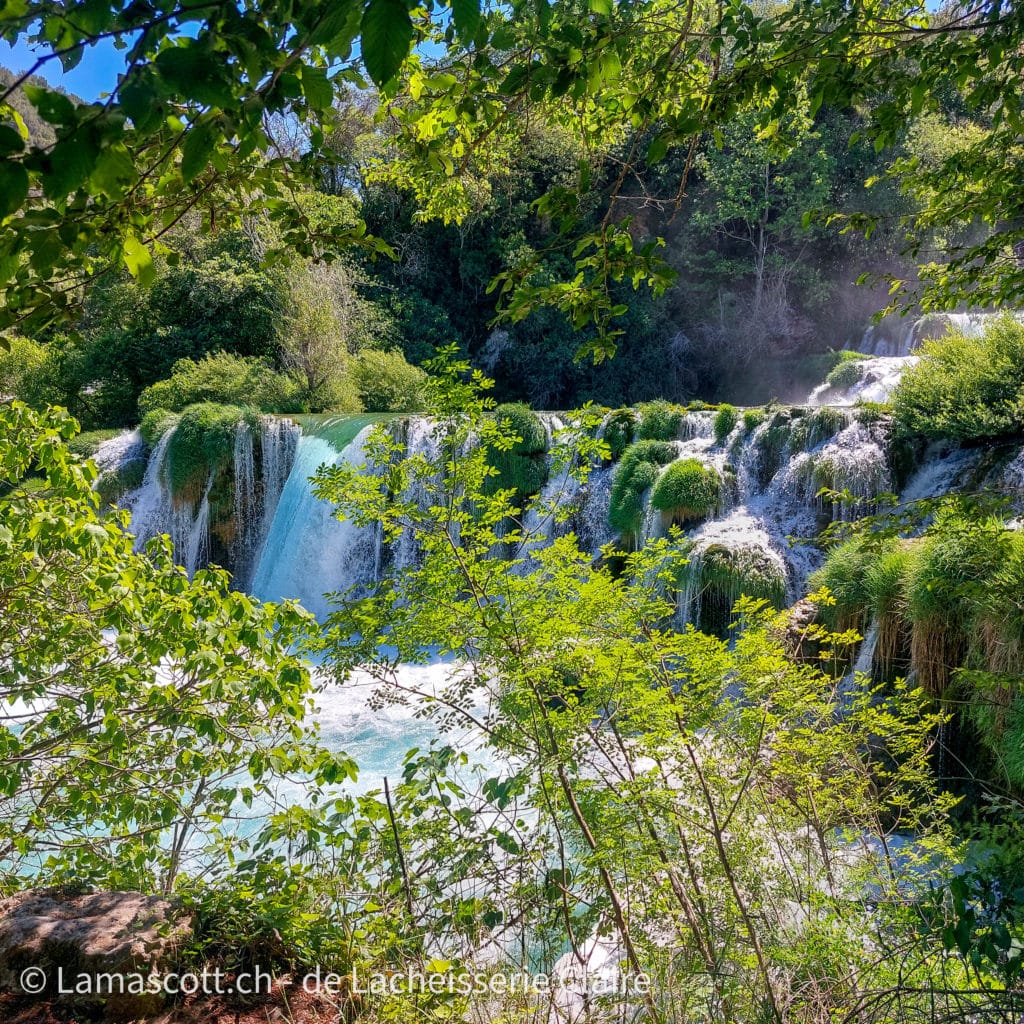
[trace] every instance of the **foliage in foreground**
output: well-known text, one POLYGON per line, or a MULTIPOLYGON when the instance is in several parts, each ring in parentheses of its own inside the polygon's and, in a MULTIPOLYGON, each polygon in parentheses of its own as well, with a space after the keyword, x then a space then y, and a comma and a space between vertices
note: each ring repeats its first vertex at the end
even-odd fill
POLYGON ((262 605, 230 589, 227 573, 203 570, 191 580, 173 562, 167 538, 154 542, 146 554, 134 552, 124 512, 98 518, 94 466, 73 457, 66 446, 78 427, 64 412, 38 415, 19 403, 0 408, 0 611, 6 624, 0 639, 0 692, 6 713, 0 726, 0 879, 5 887, 67 879, 114 888, 169 889, 197 860, 220 869, 243 820, 270 809, 277 779, 286 771, 316 766, 303 721, 311 692, 308 669, 296 656, 293 647, 309 618, 293 604, 262 605), (42 487, 26 488, 29 472, 42 474, 42 487))
MULTIPOLYGON (((622 577, 591 564, 570 534, 538 549, 526 533, 504 529, 513 508, 507 491, 487 496, 486 440, 497 431, 476 381, 464 384, 458 365, 437 384, 439 461, 395 458, 401 446, 387 431, 376 432, 367 449, 384 478, 343 465, 322 470, 317 491, 339 505, 339 514, 393 536, 410 529, 422 545, 422 563, 334 613, 324 642, 328 662, 342 682, 358 669, 378 681, 380 701, 411 702, 445 728, 469 727, 501 766, 482 786, 482 807, 506 833, 488 852, 487 884, 478 889, 493 923, 489 934, 508 955, 566 944, 582 965, 590 937, 602 933, 625 971, 657 978, 653 993, 631 1000, 652 1022, 684 1019, 749 1020, 897 1019, 928 1007, 934 988, 964 994, 960 1007, 997 1005, 992 963, 969 981, 965 963, 947 957, 936 930, 944 906, 923 908, 954 854, 942 829, 943 802, 929 779, 927 734, 938 722, 911 685, 842 695, 832 678, 809 664, 793 664, 769 634, 770 615, 757 602, 740 602, 741 629, 733 645, 690 629, 680 633, 663 628, 672 608, 663 590, 678 572, 680 556, 664 541, 628 556, 622 577), (422 663, 440 653, 454 660, 442 688, 427 694, 403 683, 394 662, 422 663), (873 952, 879 943, 900 945, 902 968, 873 952), (914 837, 888 856, 902 830, 914 837), (500 540, 513 559, 493 557, 500 540)), ((463 962, 474 945, 437 929, 438 892, 426 877, 441 861, 407 832, 406 868, 395 882, 408 935, 430 936, 429 952, 463 962)), ((603 450, 584 421, 555 447, 582 475, 603 450)), ((453 800, 447 813, 453 824, 475 820, 453 800)))

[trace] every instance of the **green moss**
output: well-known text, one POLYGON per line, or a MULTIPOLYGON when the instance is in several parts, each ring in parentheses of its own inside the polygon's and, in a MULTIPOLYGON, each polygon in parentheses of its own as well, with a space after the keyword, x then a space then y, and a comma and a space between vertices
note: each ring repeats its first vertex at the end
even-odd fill
POLYGON ((640 419, 637 435, 638 440, 670 441, 677 438, 684 418, 684 409, 661 400, 642 404, 637 407, 640 419))
POLYGON ((635 545, 643 520, 644 510, 643 495, 655 482, 658 475, 657 467, 671 463, 676 456, 676 447, 669 442, 648 440, 637 442, 626 449, 616 471, 611 492, 609 510, 609 523, 627 545, 635 545))
POLYGON ((793 451, 809 451, 835 435, 848 424, 848 415, 844 410, 827 406, 822 406, 814 409, 799 419, 792 429, 791 438, 791 447, 793 451))
POLYGON ((609 446, 611 461, 619 461, 628 446, 633 443, 636 430, 636 418, 632 409, 624 408, 610 413, 605 422, 603 432, 603 438, 609 446))
POLYGON ((757 456, 756 461, 757 474, 759 486, 763 488, 767 487, 771 480, 782 467, 786 453, 789 447, 791 433, 793 428, 793 411, 788 409, 780 409, 773 414, 766 427, 755 440, 757 456))
POLYGON ((543 424, 538 415, 526 403, 507 403, 496 407, 494 413, 495 417, 506 433, 510 433, 518 437, 512 450, 521 455, 534 455, 546 452, 547 446, 547 434, 543 424))
POLYGON ((665 514, 673 523, 680 524, 705 518, 718 508, 721 481, 718 472, 713 468, 691 458, 671 463, 660 476, 655 484, 651 499, 652 506, 665 514))
POLYGON ((739 419, 739 412, 734 406, 727 404, 722 404, 719 409, 714 421, 714 436, 717 443, 722 444, 735 427, 739 419))
POLYGON ((163 436, 178 424, 179 415, 164 409, 155 409, 145 414, 139 428, 144 442, 151 448, 155 447, 163 436))
POLYGON ((168 484, 175 497, 190 500, 197 498, 210 474, 219 472, 229 463, 233 455, 235 434, 239 421, 246 420, 254 427, 259 417, 254 411, 237 406, 228 406, 211 403, 199 403, 183 410, 169 442, 168 453, 168 484))
POLYGON ((496 407, 495 416, 506 434, 518 438, 509 450, 490 449, 488 453, 488 463, 498 471, 485 482, 485 488, 489 494, 500 490, 515 489, 518 499, 525 499, 538 493, 545 483, 547 475, 546 453, 547 449, 547 433, 542 422, 535 412, 523 403, 511 403, 496 407))
POLYGON ((100 499, 102 507, 117 504, 125 495, 141 486, 146 470, 146 460, 141 458, 132 460, 114 469, 102 473, 96 481, 95 488, 100 499))
POLYGON ((712 545, 691 560, 682 570, 682 584, 696 593, 698 606, 697 625, 704 631, 725 637, 733 623, 733 608, 741 596, 764 600, 778 610, 786 605, 787 587, 785 575, 775 560, 766 552, 756 548, 731 549, 721 545, 712 545))

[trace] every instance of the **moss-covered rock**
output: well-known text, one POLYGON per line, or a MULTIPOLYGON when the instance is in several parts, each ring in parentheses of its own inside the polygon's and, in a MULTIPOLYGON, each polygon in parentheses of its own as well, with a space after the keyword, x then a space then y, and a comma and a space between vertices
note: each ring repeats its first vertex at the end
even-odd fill
POLYGON ((739 411, 733 406, 729 404, 722 404, 719 409, 714 420, 713 429, 716 442, 721 445, 733 430, 739 421, 739 411))
POLYGON ((680 591, 690 595, 697 626, 704 631, 720 636, 728 635, 734 620, 733 609, 741 596, 767 601, 773 608, 782 609, 786 605, 787 583, 785 572, 777 558, 770 553, 754 546, 731 548, 721 544, 712 544, 702 551, 695 551, 690 562, 681 569, 680 591))
POLYGON ((829 406, 820 406, 803 415, 794 423, 791 434, 791 451, 810 451, 832 437, 851 422, 853 412, 829 406))
POLYGON ((149 448, 154 448, 168 431, 172 430, 178 423, 179 415, 164 409, 155 409, 145 414, 139 428, 143 440, 149 448))
POLYGON ((543 422, 525 403, 510 403, 496 407, 495 417, 507 435, 517 438, 510 449, 502 450, 490 448, 487 455, 488 462, 497 472, 486 480, 485 488, 489 493, 510 489, 515 490, 517 500, 522 501, 538 493, 546 482, 547 474, 546 456, 548 437, 543 422))
POLYGON ((651 498, 652 506, 662 512, 667 520, 678 525, 701 520, 716 511, 719 505, 721 480, 716 469, 693 458, 672 462, 656 481, 651 498))
POLYGON ((609 448, 611 461, 618 461, 630 444, 634 441, 636 429, 636 416, 631 408, 623 408, 610 413, 605 421, 602 432, 602 436, 609 448))
POLYGON ((645 492, 653 486, 658 476, 658 467, 671 463, 676 457, 676 448, 672 443, 648 440, 635 443, 626 449, 616 471, 612 486, 609 509, 609 523, 627 546, 635 546, 643 521, 645 492))
POLYGON ((659 400, 640 404, 637 408, 640 418, 636 437, 640 440, 672 441, 678 438, 685 414, 685 410, 668 402, 659 400))
POLYGON ((181 412, 168 444, 167 462, 168 484, 176 499, 195 501, 211 476, 224 470, 231 461, 238 424, 244 421, 255 429, 259 418, 257 412, 243 407, 203 403, 187 407, 181 412))
POLYGON ((861 381, 864 369, 863 362, 868 357, 862 353, 844 350, 836 354, 838 358, 835 366, 830 370, 825 379, 825 383, 833 390, 845 390, 855 385, 861 381))

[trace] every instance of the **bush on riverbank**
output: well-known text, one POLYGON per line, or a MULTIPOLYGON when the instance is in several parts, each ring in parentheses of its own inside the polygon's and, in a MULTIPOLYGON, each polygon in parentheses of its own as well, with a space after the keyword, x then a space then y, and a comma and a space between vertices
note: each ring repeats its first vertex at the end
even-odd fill
POLYGON ((139 410, 143 416, 157 409, 179 412, 188 406, 200 403, 215 403, 225 405, 244 405, 266 412, 303 412, 298 382, 288 375, 276 372, 265 359, 222 352, 206 355, 199 360, 182 359, 175 363, 170 376, 146 388, 139 397, 139 410))
POLYGON ((947 438, 960 441, 972 441, 1016 435, 1024 431, 1024 325, 1007 315, 989 323, 981 337, 970 337, 960 333, 952 333, 940 339, 926 341, 919 351, 920 361, 905 372, 892 397, 897 425, 906 433, 922 435, 930 439, 947 438))

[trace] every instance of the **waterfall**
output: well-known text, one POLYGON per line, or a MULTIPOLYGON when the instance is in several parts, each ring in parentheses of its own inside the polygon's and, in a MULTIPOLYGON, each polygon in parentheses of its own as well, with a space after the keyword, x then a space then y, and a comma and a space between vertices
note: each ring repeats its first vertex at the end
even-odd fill
POLYGON ((314 495, 310 481, 321 465, 359 464, 363 459, 363 443, 370 428, 366 428, 340 453, 322 438, 305 434, 299 437, 292 465, 260 554, 251 589, 255 596, 264 600, 298 599, 307 609, 323 619, 330 611, 330 594, 345 592, 355 585, 372 583, 377 559, 377 531, 337 520, 332 506, 314 495))
MULTIPOLYGON (((437 460, 440 452, 440 443, 434 421, 425 417, 411 417, 405 426, 405 458, 424 459, 432 464, 437 460)), ((419 559, 419 545, 414 531, 406 529, 394 543, 390 553, 394 570, 399 571, 415 566, 419 559)), ((416 477, 402 498, 425 512, 430 505, 433 486, 441 484, 439 479, 428 479, 416 477)), ((383 555, 381 551, 378 555, 378 562, 383 563, 383 555)))
POLYGON ((856 660, 850 670, 840 681, 838 692, 841 703, 863 688, 861 678, 866 677, 870 685, 872 675, 875 656, 878 644, 880 631, 878 622, 872 622, 862 639, 856 660))
POLYGON ((146 446, 138 429, 130 431, 126 431, 100 443, 92 458, 101 474, 117 471, 132 462, 144 459, 146 446))
POLYGON ((904 372, 919 361, 919 357, 908 354, 901 356, 878 356, 856 361, 853 365, 860 376, 854 384, 841 388, 835 388, 824 382, 814 389, 807 398, 810 406, 833 405, 853 405, 859 402, 888 402, 904 372))
POLYGON ((191 574, 212 561, 232 569, 237 587, 247 589, 294 456, 299 429, 292 423, 272 417, 260 417, 257 435, 248 421, 240 420, 235 429, 231 456, 226 465, 209 471, 197 501, 171 492, 168 456, 174 431, 165 432, 150 455, 140 487, 125 498, 138 551, 153 537, 167 533, 173 541, 176 559, 191 574), (211 493, 221 480, 230 484, 231 507, 218 509, 217 519, 212 518, 211 493), (254 449, 257 438, 260 446, 259 470, 254 449))
POLYGON ((138 490, 127 499, 135 541, 135 550, 142 550, 149 539, 165 533, 171 537, 177 562, 191 575, 206 562, 209 545, 209 496, 213 477, 207 481, 197 507, 188 501, 175 500, 168 481, 168 454, 173 433, 169 431, 161 438, 150 457, 142 484, 138 490))

